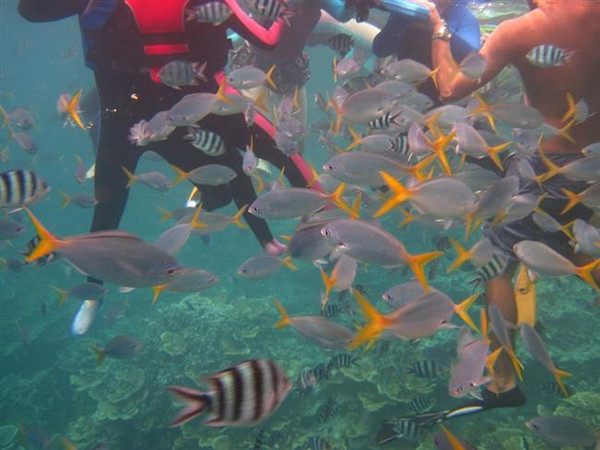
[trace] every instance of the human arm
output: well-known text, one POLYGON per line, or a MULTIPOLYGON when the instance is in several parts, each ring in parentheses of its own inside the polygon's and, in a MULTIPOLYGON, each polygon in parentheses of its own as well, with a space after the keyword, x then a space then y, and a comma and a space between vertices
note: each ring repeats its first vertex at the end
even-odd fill
POLYGON ((372 48, 374 55, 378 57, 385 57, 394 53, 398 47, 401 41, 404 37, 405 31, 410 19, 402 15, 391 15, 383 28, 375 37, 373 41, 372 48))
POLYGON ((82 8, 82 2, 79 0, 20 0, 18 6, 18 12, 23 18, 31 22, 45 22, 58 20, 80 13, 82 8))
POLYGON ((460 61, 471 52, 479 50, 481 43, 480 25, 477 19, 467 8, 459 7, 450 8, 446 16, 446 21, 449 29, 452 34, 451 47, 453 57, 458 61, 460 61))
MULTIPOLYGON (((436 77, 440 98, 444 101, 453 101, 463 98, 484 85, 493 78, 507 65, 516 61, 523 51, 520 36, 528 32, 526 23, 522 17, 501 23, 488 38, 479 52, 486 62, 486 69, 481 78, 477 80, 469 78, 460 73, 456 73, 457 64, 452 55, 450 43, 441 39, 432 39, 432 63, 434 68, 439 68, 436 77)), ((430 22, 434 31, 438 30, 443 26, 444 22, 433 3, 422 0, 418 2, 430 8, 430 22)))
POLYGON ((227 26, 229 27, 243 38, 252 44, 264 49, 272 49, 277 45, 285 22, 283 18, 278 19, 267 29, 250 17, 239 4, 237 0, 224 0, 227 5, 231 10, 232 14, 227 22, 227 26))

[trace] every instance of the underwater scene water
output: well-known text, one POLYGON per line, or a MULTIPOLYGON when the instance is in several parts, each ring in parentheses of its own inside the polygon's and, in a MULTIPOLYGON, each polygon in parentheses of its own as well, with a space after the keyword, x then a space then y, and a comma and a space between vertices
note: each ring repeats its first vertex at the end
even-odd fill
MULTIPOLYGON (((91 329, 80 337, 71 334, 71 324, 83 301, 70 297, 60 306, 56 289, 69 290, 86 279, 62 259, 40 267, 23 263, 22 251, 36 232, 23 212, 18 217, 27 230, 17 238, 1 242, 0 303, 0 449, 115 449, 119 450, 214 449, 403 449, 474 448, 492 450, 543 449, 552 447, 526 427, 525 422, 536 416, 571 416, 600 433, 600 299, 592 287, 575 277, 542 277, 537 280, 537 329, 557 367, 573 375, 565 380, 569 396, 563 396, 553 377, 517 339, 515 353, 524 366, 521 388, 527 399, 526 405, 457 417, 445 423, 452 433, 473 447, 438 447, 433 438, 443 432, 438 425, 411 428, 383 447, 376 442, 379 431, 390 421, 402 430, 400 419, 431 411, 450 410, 469 401, 470 397, 454 398, 447 394, 451 368, 456 359, 457 327, 444 327, 431 336, 418 340, 377 339, 372 347, 328 349, 309 340, 290 326, 274 328, 282 318, 274 300, 280 301, 289 316, 322 316, 353 331, 366 324, 361 308, 351 293, 333 291, 325 313, 320 310, 323 282, 319 270, 310 262, 295 259, 296 271, 284 266, 268 277, 252 280, 235 273, 242 262, 262 251, 251 232, 231 225, 207 240, 195 235, 175 256, 183 266, 205 269, 219 276, 219 283, 197 293, 162 292, 154 304, 152 289, 142 288, 123 293, 110 283, 91 329), (179 427, 168 426, 182 406, 166 386, 179 385, 201 390, 207 387, 200 379, 255 357, 275 361, 294 386, 280 406, 267 420, 251 427, 207 427, 201 416, 179 427), (117 336, 130 336, 135 348, 112 351, 106 345, 117 336), (95 348, 107 353, 101 365, 95 348)), ((53 235, 65 237, 88 232, 94 211, 65 203, 60 193, 93 193, 93 179, 78 184, 73 175, 81 158, 87 170, 94 162, 94 150, 86 131, 63 125, 56 112, 59 95, 91 90, 94 83, 92 72, 84 66, 79 27, 75 18, 47 23, 29 23, 18 15, 16 0, 0 1, 0 104, 7 113, 23 107, 32 113, 36 124, 27 132, 37 148, 25 150, 4 124, 0 132, 0 172, 26 168, 42 176, 52 191, 30 208, 53 235)), ((444 254, 425 267, 428 283, 457 303, 484 290, 472 283, 478 269, 470 262, 447 274, 456 254, 448 238, 454 238, 468 248, 483 237, 479 229, 465 242, 464 224, 446 229, 418 219, 402 226, 404 216, 398 208, 380 220, 380 224, 402 242, 411 254, 440 251, 444 254)), ((183 182, 163 193, 134 183, 120 227, 152 244, 173 222, 162 221, 160 208, 170 211, 184 206, 192 185, 183 182)), ((352 285, 382 314, 394 310, 381 296, 391 287, 412 280, 413 274, 407 266, 390 269, 360 262, 352 285)), ((316 92, 331 96, 334 86, 331 65, 335 52, 325 46, 309 47, 311 78, 308 83, 308 125, 327 117, 312 100, 316 92)), ((491 31, 501 20, 527 12, 526 2, 511 1, 471 6, 485 31, 491 31)), ((316 126, 309 129, 303 156, 318 169, 330 158, 316 126)), ((295 233, 297 219, 267 221, 274 235, 282 242, 295 233)), ((171 179, 176 175, 165 162, 143 156, 136 173, 158 170, 171 179)), ((516 91, 514 70, 501 73, 512 96, 516 91)), ((478 326, 483 302, 479 299, 468 312, 478 326)), ((346 147, 353 141, 345 133, 335 138, 338 146, 346 147)), ((360 214, 369 221, 375 209, 367 204, 360 214)), ((231 216, 237 211, 232 204, 218 211, 231 216)), ((280 173, 274 168, 264 180, 275 181, 280 173)), ((330 274, 334 263, 322 267, 330 274)), ((380 194, 368 191, 377 202, 380 194)), ((462 325, 457 316, 450 322, 462 325)))

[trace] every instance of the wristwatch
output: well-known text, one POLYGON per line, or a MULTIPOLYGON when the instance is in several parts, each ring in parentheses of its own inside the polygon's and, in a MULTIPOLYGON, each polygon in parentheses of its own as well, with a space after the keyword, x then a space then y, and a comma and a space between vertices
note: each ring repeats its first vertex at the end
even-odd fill
POLYGON ((433 33, 432 36, 432 40, 436 40, 439 39, 448 42, 452 39, 452 34, 448 28, 446 22, 442 20, 442 25, 437 28, 433 33))

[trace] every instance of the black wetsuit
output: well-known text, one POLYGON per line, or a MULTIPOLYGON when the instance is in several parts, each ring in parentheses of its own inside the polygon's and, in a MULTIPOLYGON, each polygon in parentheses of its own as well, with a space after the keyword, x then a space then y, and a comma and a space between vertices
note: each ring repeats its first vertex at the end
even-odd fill
MULTIPOLYGON (((253 202, 256 196, 251 180, 242 170, 242 156, 238 150, 245 150, 251 133, 254 137, 256 155, 279 168, 285 167, 286 178, 295 186, 306 186, 306 179, 289 158, 278 150, 270 136, 258 126, 247 127, 242 114, 226 116, 209 115, 199 123, 202 128, 219 134, 226 143, 227 151, 221 156, 211 158, 181 138, 186 131, 178 128, 164 141, 151 143, 145 147, 139 147, 131 143, 128 138, 131 126, 143 119, 148 120, 158 112, 168 110, 185 95, 194 92, 217 92, 218 86, 212 75, 222 71, 227 63, 227 55, 231 45, 226 33, 228 27, 256 45, 267 48, 272 47, 259 40, 233 14, 220 26, 191 22, 186 23, 185 33, 190 52, 184 56, 189 61, 207 62, 205 73, 209 81, 193 87, 183 87, 177 90, 152 80, 148 72, 147 56, 144 52, 142 38, 137 28, 133 13, 123 1, 119 1, 101 28, 90 33, 94 44, 86 46, 86 62, 94 71, 100 100, 101 122, 95 169, 95 195, 98 202, 95 208, 91 231, 117 229, 128 198, 127 179, 122 167, 134 172, 141 154, 147 150, 155 151, 171 164, 188 171, 207 164, 223 164, 237 172, 237 177, 227 185, 215 187, 201 186, 203 208, 210 211, 230 203, 232 196, 238 208, 253 202)), ((80 0, 19 0, 19 12, 25 19, 35 22, 52 21, 79 14, 81 20, 88 2, 80 0)), ((271 241, 273 237, 265 221, 246 212, 244 217, 262 246, 271 241)), ((161 64, 182 56, 165 57, 161 64)))

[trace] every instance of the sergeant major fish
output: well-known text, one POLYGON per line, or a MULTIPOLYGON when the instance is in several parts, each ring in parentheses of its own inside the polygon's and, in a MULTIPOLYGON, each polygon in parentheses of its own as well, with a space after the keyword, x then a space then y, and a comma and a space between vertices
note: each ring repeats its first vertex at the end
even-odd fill
POLYGON ((292 387, 290 380, 278 365, 269 359, 252 359, 238 364, 201 379, 211 387, 206 391, 201 391, 181 386, 169 386, 167 389, 185 401, 187 406, 171 421, 171 426, 178 426, 196 417, 206 410, 210 415, 204 420, 203 425, 216 427, 229 426, 251 426, 262 422, 275 412, 284 400, 292 387))

